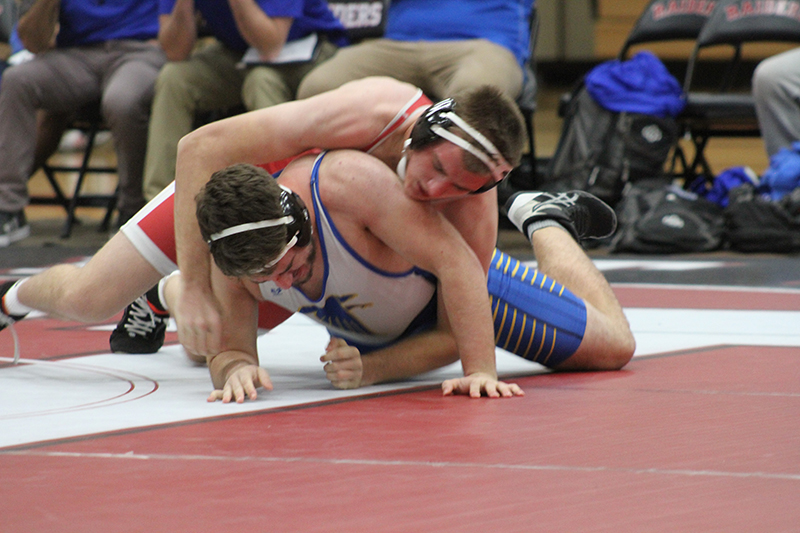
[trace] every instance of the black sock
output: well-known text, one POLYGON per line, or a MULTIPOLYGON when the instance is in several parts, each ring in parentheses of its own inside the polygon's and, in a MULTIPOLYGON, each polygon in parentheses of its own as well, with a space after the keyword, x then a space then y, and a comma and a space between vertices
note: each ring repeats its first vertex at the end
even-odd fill
POLYGON ((151 308, 156 314, 164 316, 165 315, 169 315, 169 313, 166 309, 166 307, 161 301, 159 295, 158 284, 157 284, 149 290, 147 292, 145 295, 148 302, 151 308))

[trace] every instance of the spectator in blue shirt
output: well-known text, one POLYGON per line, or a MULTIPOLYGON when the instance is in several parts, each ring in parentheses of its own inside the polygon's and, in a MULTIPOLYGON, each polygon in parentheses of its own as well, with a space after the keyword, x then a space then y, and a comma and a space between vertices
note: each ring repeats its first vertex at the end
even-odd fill
POLYGON ((484 84, 495 85, 512 99, 518 98, 523 82, 523 67, 529 58, 530 16, 535 0, 392 0, 387 13, 387 25, 383 38, 370 40, 339 50, 333 58, 313 70, 303 81, 298 91, 298 98, 305 98, 340 86, 348 81, 376 75, 389 76, 416 85, 435 101, 484 84))
POLYGON ((0 231, 0 247, 29 236, 30 230, 25 219, 24 209, 28 202, 27 181, 34 163, 34 155, 37 139, 37 110, 56 113, 69 113, 95 101, 100 101, 103 114, 113 136, 118 162, 120 219, 124 220, 143 206, 142 177, 148 121, 154 83, 165 57, 155 40, 158 28, 156 0, 119 0, 112 2, 98 2, 90 0, 27 0, 21 4, 18 34, 25 48, 36 55, 33 59, 5 70, 0 88, 0 231))
POLYGON ((159 0, 160 8, 159 40, 170 61, 161 72, 156 85, 145 168, 144 190, 146 198, 151 199, 174 179, 178 140, 193 129, 196 113, 234 108, 242 105, 249 110, 259 109, 294 99, 297 87, 304 75, 313 67, 333 55, 338 45, 344 44, 344 29, 328 8, 324 0, 159 0), (286 44, 301 47, 304 43, 306 54, 284 63, 286 44), (211 36, 210 42, 198 44, 198 17, 204 34, 211 36))

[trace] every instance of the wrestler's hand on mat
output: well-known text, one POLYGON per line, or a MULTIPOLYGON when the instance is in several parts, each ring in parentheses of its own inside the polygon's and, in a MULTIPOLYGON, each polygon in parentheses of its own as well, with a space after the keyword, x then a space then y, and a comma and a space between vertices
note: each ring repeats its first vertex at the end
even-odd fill
POLYGON ((193 290, 184 286, 179 299, 175 305, 174 314, 176 321, 179 341, 188 352, 202 356, 209 356, 219 352, 221 341, 221 321, 219 307, 213 295, 203 291, 193 290))
POLYGON ((272 390, 273 386, 266 370, 260 366, 248 364, 234 368, 229 374, 224 386, 221 390, 218 389, 213 391, 206 401, 211 402, 220 400, 224 403, 229 403, 234 400, 238 403, 243 403, 245 399, 255 400, 257 397, 257 393, 256 389, 263 386, 266 390, 272 390))
POLYGON ((486 373, 477 372, 461 378, 447 380, 442 383, 443 395, 460 394, 468 394, 473 398, 480 398, 482 393, 491 398, 519 396, 525 395, 523 390, 517 385, 512 383, 510 384, 500 381, 486 373))
POLYGON ((326 349, 326 354, 320 357, 320 361, 325 363, 324 368, 326 374, 326 378, 338 389, 352 389, 360 387, 363 374, 363 367, 361 355, 358 349, 347 344, 343 339, 332 337, 326 349))

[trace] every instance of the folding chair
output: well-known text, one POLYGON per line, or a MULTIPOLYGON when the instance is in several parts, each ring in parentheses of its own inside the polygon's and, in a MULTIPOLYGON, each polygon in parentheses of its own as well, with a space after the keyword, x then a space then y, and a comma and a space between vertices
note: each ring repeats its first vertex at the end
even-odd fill
POLYGON ((694 41, 700 33, 709 15, 714 2, 695 2, 683 3, 679 6, 674 2, 667 0, 652 0, 646 7, 632 29, 618 55, 618 59, 625 60, 632 47, 643 44, 672 41, 694 41))
MULTIPOLYGON (((618 55, 620 61, 627 59, 632 48, 645 44, 687 42, 694 43, 708 19, 714 4, 713 2, 692 2, 679 4, 666 0, 653 0, 647 6, 635 24, 618 55)), ((686 156, 680 143, 676 143, 672 154, 669 173, 674 176, 681 176, 688 180, 689 167, 686 156)), ((679 78, 684 77, 685 73, 671 72, 679 78)), ((686 55, 687 69, 690 56, 688 51, 686 55)))
MULTIPOLYGON (((685 8, 679 7, 673 0, 651 0, 647 5, 633 27, 617 56, 618 61, 627 60, 632 48, 647 44, 685 41, 692 44, 702 29, 710 14, 710 8, 714 7, 714 2, 690 2, 685 8)), ((562 95, 558 111, 559 116, 563 116, 568 105, 572 92, 562 95)), ((686 58, 687 63, 690 55, 687 51, 686 58)), ((673 72, 679 78, 683 77, 683 73, 679 76, 673 72)))
POLYGON ((67 216, 61 235, 62 238, 68 238, 76 221, 76 208, 81 207, 101 207, 107 209, 99 230, 106 231, 110 225, 111 218, 116 207, 117 199, 117 189, 111 194, 81 194, 85 179, 88 174, 117 174, 117 168, 113 166, 91 164, 91 159, 96 139, 98 133, 107 129, 101 114, 99 101, 81 108, 68 125, 68 129, 75 129, 84 132, 87 138, 87 143, 80 161, 79 165, 57 164, 50 164, 49 160, 43 164, 42 169, 54 192, 55 197, 43 197, 39 196, 30 198, 30 204, 41 204, 60 205, 65 209, 67 216), (71 173, 77 175, 74 187, 70 195, 66 194, 56 178, 57 173, 71 173))
MULTIPOLYGON (((688 65, 691 47, 700 33, 709 16, 714 2, 687 2, 677 3, 671 0, 651 0, 644 9, 631 30, 617 56, 618 61, 628 60, 633 48, 640 49, 643 45, 664 43, 672 45, 684 43, 687 47, 685 58, 688 65)), ((671 157, 670 174, 677 176, 685 175, 688 165, 681 144, 676 144, 671 157)), ((576 92, 574 90, 561 96, 558 112, 559 116, 564 117, 576 92)), ((673 73, 679 80, 685 76, 685 71, 673 73)))
POLYGON ((736 87, 737 71, 742 65, 742 49, 744 44, 760 42, 800 42, 800 24, 796 2, 755 2, 751 0, 718 0, 709 18, 698 37, 688 65, 684 83, 684 91, 687 96, 687 105, 679 118, 683 128, 690 136, 695 149, 695 155, 687 170, 690 178, 701 172, 708 180, 713 179, 713 173, 705 154, 705 149, 711 137, 760 137, 760 131, 752 95, 749 91, 749 77, 746 91, 735 92, 736 87), (698 59, 702 51, 713 46, 721 46, 732 48, 732 55, 727 63, 726 71, 716 92, 691 92, 697 69, 698 59))

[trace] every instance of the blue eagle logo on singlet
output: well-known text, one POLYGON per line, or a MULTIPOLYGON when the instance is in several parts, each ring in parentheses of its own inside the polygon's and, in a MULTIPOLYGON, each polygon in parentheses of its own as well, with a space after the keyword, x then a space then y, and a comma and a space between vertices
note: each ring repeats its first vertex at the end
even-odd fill
POLYGON ((373 334, 370 330, 361 323, 361 321, 351 314, 349 310, 360 308, 366 308, 371 306, 371 303, 351 305, 345 305, 346 302, 357 296, 354 294, 343 296, 332 296, 327 298, 323 307, 313 306, 307 306, 299 308, 299 312, 314 318, 330 327, 355 333, 366 334, 373 334))

